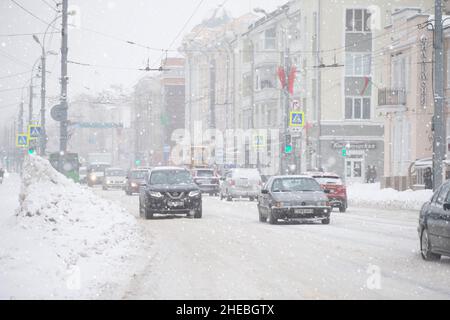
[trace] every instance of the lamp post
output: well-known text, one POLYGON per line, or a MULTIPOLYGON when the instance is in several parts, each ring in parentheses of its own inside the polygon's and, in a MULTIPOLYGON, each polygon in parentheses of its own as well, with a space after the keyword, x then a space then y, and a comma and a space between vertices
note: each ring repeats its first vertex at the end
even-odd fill
POLYGON ((46 56, 50 54, 53 55, 57 55, 57 53, 53 51, 46 52, 45 47, 45 43, 46 37, 48 33, 49 28, 62 16, 58 15, 49 23, 44 33, 42 43, 36 35, 32 35, 34 40, 41 48, 41 71, 42 75, 41 82, 41 108, 40 112, 41 116, 41 125, 40 148, 40 155, 44 157, 46 150, 47 139, 45 126, 46 124, 46 115, 45 117, 46 110, 45 106, 46 102, 46 56))

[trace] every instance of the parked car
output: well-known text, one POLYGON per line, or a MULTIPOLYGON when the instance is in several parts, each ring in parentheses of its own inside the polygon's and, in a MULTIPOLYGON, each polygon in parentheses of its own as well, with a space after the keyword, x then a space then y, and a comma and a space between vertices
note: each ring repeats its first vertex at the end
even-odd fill
POLYGON ((87 181, 88 186, 92 187, 96 185, 103 185, 104 173, 107 168, 111 167, 109 163, 93 163, 88 166, 88 170, 87 181))
POLYGON ((259 219, 261 223, 267 221, 271 224, 276 224, 279 219, 290 220, 319 220, 324 224, 329 224, 332 209, 327 196, 325 192, 314 178, 307 176, 275 176, 270 178, 262 190, 258 200, 259 219))
POLYGON ((420 242, 421 256, 426 260, 439 260, 443 254, 445 256, 450 256, 450 180, 441 186, 434 194, 431 199, 422 206, 420 213, 418 231, 420 242))
POLYGON ((260 175, 257 169, 237 168, 239 169, 232 169, 228 171, 223 179, 222 183, 220 187, 220 199, 225 199, 226 197, 227 201, 232 201, 233 198, 249 198, 250 201, 254 201, 258 196, 260 192, 262 184, 262 180, 260 175))
POLYGON ((120 168, 106 168, 105 171, 102 188, 105 190, 112 188, 124 189, 126 184, 126 171, 120 168))
POLYGON ((86 184, 87 182, 87 167, 80 167, 79 170, 79 182, 82 184, 86 184))
POLYGON ((139 206, 140 216, 146 219, 152 219, 156 213, 168 215, 179 214, 185 214, 189 216, 193 215, 196 218, 202 218, 202 197, 200 189, 194 182, 191 174, 188 169, 176 167, 158 167, 151 170, 144 184, 144 187, 140 189, 139 206))
POLYGON ((218 195, 219 191, 220 183, 219 176, 216 174, 214 169, 204 168, 195 168, 192 170, 192 174, 194 181, 199 187, 202 193, 207 193, 212 196, 213 195, 218 195))
POLYGON ((131 195, 139 192, 141 185, 146 179, 148 175, 149 171, 150 170, 144 169, 133 169, 128 172, 126 179, 125 192, 127 195, 131 195))
POLYGON ((333 208, 339 208, 340 213, 346 212, 348 205, 347 192, 346 187, 343 181, 339 175, 333 173, 315 172, 311 172, 306 174, 307 175, 315 178, 317 182, 321 185, 322 189, 326 190, 330 203, 333 208))

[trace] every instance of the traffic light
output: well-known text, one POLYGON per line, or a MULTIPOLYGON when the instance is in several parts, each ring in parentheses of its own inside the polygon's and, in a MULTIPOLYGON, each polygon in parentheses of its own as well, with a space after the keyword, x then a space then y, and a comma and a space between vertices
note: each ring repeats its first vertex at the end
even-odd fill
POLYGON ((135 160, 135 164, 136 166, 140 166, 141 164, 141 160, 135 160))
POLYGON ((342 156, 345 157, 347 156, 347 150, 348 149, 344 148, 342 150, 342 156))
POLYGON ((28 150, 28 154, 31 155, 33 155, 35 153, 35 149, 33 148, 29 148, 28 150))
POLYGON ((292 146, 291 135, 286 135, 285 138, 285 148, 284 152, 287 154, 290 154, 291 153, 293 149, 292 146))

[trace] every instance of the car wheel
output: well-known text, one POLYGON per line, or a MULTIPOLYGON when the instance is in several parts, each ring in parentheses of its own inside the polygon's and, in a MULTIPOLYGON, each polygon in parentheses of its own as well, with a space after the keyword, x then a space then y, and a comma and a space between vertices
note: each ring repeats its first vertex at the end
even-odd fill
POLYGON ((141 203, 141 201, 139 201, 139 217, 142 218, 144 216, 143 211, 143 207, 141 203))
POLYGON ((268 219, 267 219, 269 223, 270 224, 275 225, 273 224, 277 224, 278 220, 278 219, 275 218, 273 214, 272 209, 269 209, 268 219))
POLYGON ((154 212, 150 210, 146 209, 145 210, 145 219, 153 219, 154 215, 154 212))
POLYGON ((250 201, 252 202, 256 199, 254 197, 250 197, 249 200, 250 201))
POLYGON ((259 205, 258 204, 259 219, 260 222, 267 222, 267 217, 265 217, 262 213, 262 211, 259 205))
POLYGON ((330 224, 330 218, 326 218, 321 220, 322 224, 326 225, 330 224))
POLYGON ((435 261, 440 259, 441 255, 433 253, 431 250, 431 246, 429 238, 427 229, 426 228, 422 231, 421 238, 421 255, 424 260, 429 261, 435 261))
POLYGON ((227 196, 227 201, 232 201, 233 200, 232 196, 227 193, 226 198, 227 196))
POLYGON ((339 206, 339 210, 341 213, 345 213, 346 211, 346 205, 345 204, 341 204, 343 205, 339 206))
POLYGON ((104 186, 101 188, 105 191, 107 191, 107 187, 104 186))
POLYGON ((199 209, 195 210, 194 217, 195 219, 199 219, 202 218, 202 208, 200 207, 199 209))
POLYGON ((219 195, 220 195, 220 200, 223 200, 224 198, 223 194, 222 193, 221 191, 219 195))

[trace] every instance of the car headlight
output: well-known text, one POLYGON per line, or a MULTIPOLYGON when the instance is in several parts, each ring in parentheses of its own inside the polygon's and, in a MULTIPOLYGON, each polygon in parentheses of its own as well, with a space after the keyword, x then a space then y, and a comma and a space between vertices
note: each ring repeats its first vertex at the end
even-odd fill
POLYGON ((91 175, 90 178, 92 181, 96 181, 97 179, 96 175, 91 175))
POLYGON ((137 183, 133 183, 135 182, 131 183, 131 187, 137 187, 137 183))
POLYGON ((189 197, 196 197, 200 195, 200 191, 196 190, 197 191, 192 191, 189 193, 189 197))
POLYGON ((283 202, 275 202, 274 205, 276 208, 282 208, 284 206, 283 202))
POLYGON ((161 198, 163 196, 160 192, 150 191, 149 190, 148 194, 153 197, 157 198, 161 198))

